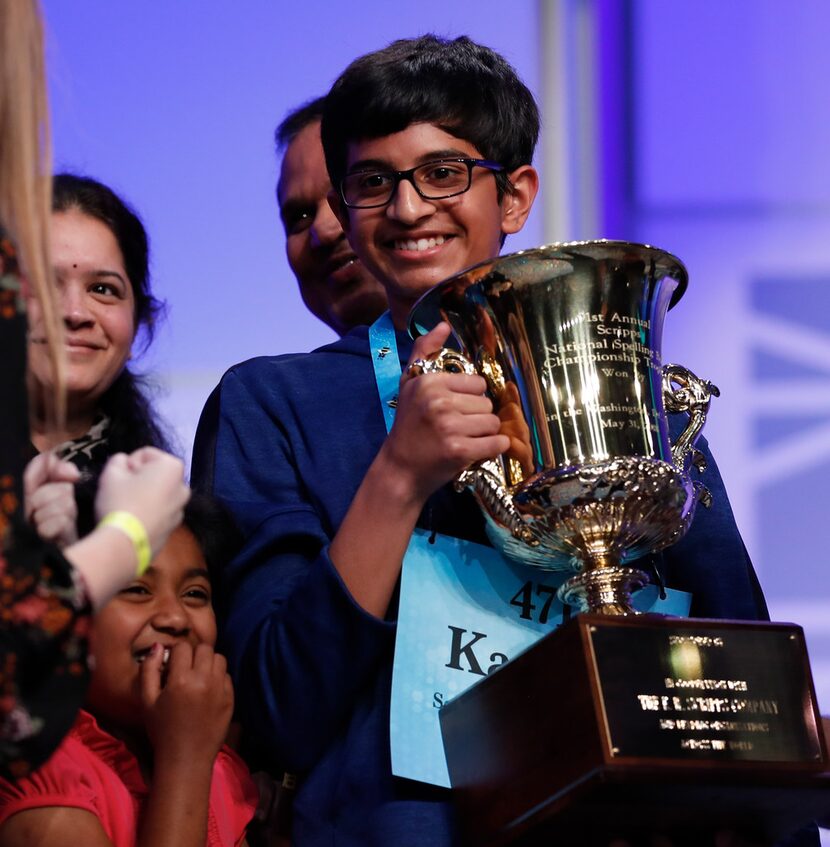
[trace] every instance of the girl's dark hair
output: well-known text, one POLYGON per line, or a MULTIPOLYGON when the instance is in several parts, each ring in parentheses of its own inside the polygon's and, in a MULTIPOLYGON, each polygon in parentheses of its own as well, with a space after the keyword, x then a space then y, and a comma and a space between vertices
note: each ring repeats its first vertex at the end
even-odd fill
MULTIPOLYGON (((218 621, 223 621, 227 611, 227 597, 225 569, 242 547, 243 537, 229 511, 217 500, 205 494, 193 492, 185 508, 182 525, 192 533, 205 559, 212 587, 213 605, 218 621)), ((77 524, 79 536, 84 537, 94 530, 97 522, 94 510, 94 502, 97 489, 97 480, 91 479, 78 484, 75 493, 78 510, 77 524)))
POLYGON ((336 81, 326 98, 321 131, 327 166, 333 186, 337 186, 345 175, 349 143, 378 138, 404 130, 413 123, 431 123, 448 133, 472 143, 485 158, 503 165, 507 172, 496 175, 500 194, 511 189, 506 175, 522 165, 531 163, 540 128, 539 112, 533 96, 512 67, 502 56, 464 36, 452 40, 426 35, 418 38, 398 40, 383 49, 363 56, 352 62, 336 81))
POLYGON ((219 592, 223 583, 223 570, 241 549, 243 538, 240 531, 227 509, 216 498, 194 491, 184 510, 183 524, 195 537, 203 553, 210 575, 211 581, 219 592))
MULTIPOLYGON (((138 215, 112 189, 93 179, 61 172, 53 178, 53 212, 76 210, 103 223, 113 234, 119 247, 134 297, 136 334, 142 338, 141 349, 145 351, 152 341, 157 323, 165 311, 165 305, 152 294, 149 273, 149 243, 145 229, 138 215)), ((113 384, 100 398, 100 410, 109 416, 108 453, 129 452, 142 446, 154 446, 170 450, 170 441, 148 397, 148 387, 144 378, 125 367, 113 384)))
POLYGON ((184 510, 183 524, 194 536, 201 550, 206 562, 212 587, 212 603, 217 620, 220 624, 220 629, 227 615, 226 568, 242 547, 243 537, 229 511, 216 499, 207 495, 194 492, 184 510))

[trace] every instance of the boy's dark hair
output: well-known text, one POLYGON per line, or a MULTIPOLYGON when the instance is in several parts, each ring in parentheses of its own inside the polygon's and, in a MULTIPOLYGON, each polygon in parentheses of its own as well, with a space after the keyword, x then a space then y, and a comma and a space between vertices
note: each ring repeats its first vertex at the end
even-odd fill
POLYGON ((362 56, 351 63, 336 81, 326 98, 322 122, 322 138, 328 171, 333 185, 337 186, 346 174, 347 151, 350 142, 383 137, 403 130, 413 123, 431 123, 452 135, 472 143, 485 158, 503 165, 507 172, 496 174, 500 195, 511 188, 506 175, 522 165, 531 163, 539 132, 539 112, 533 96, 512 67, 501 55, 463 36, 452 40, 426 35, 418 38, 398 40, 381 50, 362 56))
MULTIPOLYGON (((158 319, 164 314, 164 304, 154 296, 150 285, 149 264, 149 242, 144 226, 135 211, 109 187, 91 178, 69 173, 58 173, 53 180, 52 211, 59 212, 78 211, 103 223, 113 234, 123 258, 125 268, 134 297, 136 331, 143 333, 144 348, 151 343, 158 319)), ((107 450, 109 455, 119 452, 129 452, 148 445, 171 450, 170 440, 148 396, 149 387, 144 378, 125 367, 99 400, 99 409, 111 419, 107 435, 107 450)))
POLYGON ((274 136, 275 146, 278 153, 284 151, 300 132, 312 123, 322 120, 325 101, 325 97, 319 97, 305 103, 289 112, 277 127, 274 136))

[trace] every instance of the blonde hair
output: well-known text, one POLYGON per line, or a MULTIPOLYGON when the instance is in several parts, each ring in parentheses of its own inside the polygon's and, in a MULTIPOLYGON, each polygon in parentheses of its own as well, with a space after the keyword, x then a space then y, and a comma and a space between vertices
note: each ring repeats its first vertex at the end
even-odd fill
POLYGON ((62 347, 63 329, 53 281, 49 234, 51 212, 50 141, 46 92, 43 32, 37 0, 0 0, 0 222, 15 242, 21 267, 39 303, 55 376, 55 395, 42 399, 58 423, 65 418, 65 383, 62 347))

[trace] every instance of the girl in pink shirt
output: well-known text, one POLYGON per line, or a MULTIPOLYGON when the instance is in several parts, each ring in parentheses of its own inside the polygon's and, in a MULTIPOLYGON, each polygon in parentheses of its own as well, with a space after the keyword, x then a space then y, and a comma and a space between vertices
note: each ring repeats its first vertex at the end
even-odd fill
POLYGON ((185 524, 176 530, 145 572, 111 600, 94 621, 91 643, 95 662, 86 708, 52 758, 31 776, 16 782, 0 781, 0 843, 7 847, 221 847, 245 845, 245 830, 256 806, 256 793, 243 762, 223 744, 233 709, 233 693, 224 658, 215 652, 216 626, 208 567, 224 560, 220 515, 208 504, 196 499, 186 509, 185 524))

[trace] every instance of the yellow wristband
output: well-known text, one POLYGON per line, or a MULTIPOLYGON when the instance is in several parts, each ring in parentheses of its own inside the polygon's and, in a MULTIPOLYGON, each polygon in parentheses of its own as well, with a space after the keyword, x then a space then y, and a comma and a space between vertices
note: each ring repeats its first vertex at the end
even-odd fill
POLYGON ((151 564, 152 553, 146 529, 143 523, 132 513, 125 511, 113 511, 104 516, 100 522, 99 527, 109 526, 119 529, 129 538, 133 545, 138 561, 136 571, 136 576, 141 576, 151 564))

